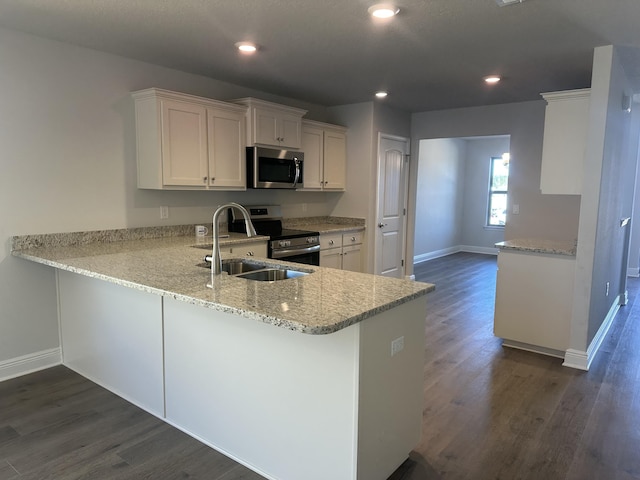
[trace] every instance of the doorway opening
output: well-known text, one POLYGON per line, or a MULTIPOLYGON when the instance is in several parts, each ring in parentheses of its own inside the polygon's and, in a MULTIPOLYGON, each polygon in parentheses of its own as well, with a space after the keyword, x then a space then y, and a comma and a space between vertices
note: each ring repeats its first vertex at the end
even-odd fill
POLYGON ((504 240, 504 228, 507 216, 507 203, 508 191, 504 174, 508 171, 510 144, 510 135, 430 139, 419 140, 415 216, 414 255, 414 264, 462 251, 497 255, 496 243, 504 240))

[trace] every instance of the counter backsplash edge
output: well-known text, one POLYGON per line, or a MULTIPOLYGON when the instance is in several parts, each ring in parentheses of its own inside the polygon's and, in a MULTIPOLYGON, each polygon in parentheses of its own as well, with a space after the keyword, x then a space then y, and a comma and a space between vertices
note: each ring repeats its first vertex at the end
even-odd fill
MULTIPOLYGON (((78 232, 39 234, 11 236, 11 251, 24 250, 32 248, 49 247, 61 247, 87 245, 94 243, 105 243, 167 237, 194 236, 195 224, 184 225, 140 227, 125 229, 102 230, 78 232)), ((292 227, 324 223, 328 224, 349 225, 357 227, 366 225, 364 219, 355 218, 322 216, 324 217, 307 217, 284 219, 283 223, 288 227, 292 227)))

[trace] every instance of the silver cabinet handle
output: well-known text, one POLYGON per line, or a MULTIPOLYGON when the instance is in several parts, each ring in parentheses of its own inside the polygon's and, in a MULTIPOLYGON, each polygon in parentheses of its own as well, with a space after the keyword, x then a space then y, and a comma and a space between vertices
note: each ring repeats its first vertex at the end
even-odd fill
POLYGON ((330 244, 328 245, 333 245, 334 243, 333 239, 332 241, 331 239, 328 243, 330 244))
POLYGON ((206 183, 208 178, 206 175, 204 178, 203 176, 203 182, 206 183))
POLYGON ((357 241, 356 240, 356 239, 353 235, 351 238, 352 243, 353 242, 357 241))
POLYGON ((248 256, 254 256, 254 252, 250 251, 249 251, 245 254, 248 256))

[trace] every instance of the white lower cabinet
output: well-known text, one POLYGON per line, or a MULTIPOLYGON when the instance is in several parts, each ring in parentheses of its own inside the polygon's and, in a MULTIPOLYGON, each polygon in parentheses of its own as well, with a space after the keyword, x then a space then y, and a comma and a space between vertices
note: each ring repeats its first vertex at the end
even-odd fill
POLYGON ((575 257, 571 256, 503 251, 499 251, 498 260, 494 324, 494 334, 504 339, 505 345, 563 357, 569 346, 573 299, 573 292, 575 269, 575 257))
POLYGON ((351 232, 353 233, 323 234, 320 237, 321 250, 320 253, 320 266, 358 272, 362 272, 362 232, 351 232))

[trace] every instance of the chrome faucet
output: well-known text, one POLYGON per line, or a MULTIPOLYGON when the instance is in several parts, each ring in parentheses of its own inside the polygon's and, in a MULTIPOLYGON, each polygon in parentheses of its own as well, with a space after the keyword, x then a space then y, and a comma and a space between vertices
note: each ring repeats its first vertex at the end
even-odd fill
POLYGON ((254 227, 250 219, 250 216, 246 208, 239 204, 234 202, 229 202, 218 207, 213 215, 213 242, 211 266, 212 275, 219 275, 222 271, 222 263, 219 245, 219 217, 222 212, 229 208, 236 208, 241 212, 244 218, 246 227, 247 236, 250 237, 257 235, 254 227))

